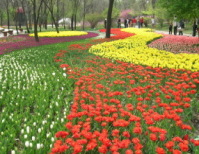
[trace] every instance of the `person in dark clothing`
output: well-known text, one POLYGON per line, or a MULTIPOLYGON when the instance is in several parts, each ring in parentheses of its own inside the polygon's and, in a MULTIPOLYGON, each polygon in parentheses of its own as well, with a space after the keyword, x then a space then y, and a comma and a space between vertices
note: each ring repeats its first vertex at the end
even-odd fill
POLYGON ((104 28, 106 28, 107 24, 107 19, 105 19, 104 22, 104 28))
POLYGON ((194 21, 193 28, 193 32, 192 36, 196 36, 197 26, 196 21, 194 21))
POLYGON ((127 28, 127 19, 125 19, 124 22, 124 27, 127 28))
POLYGON ((169 26, 169 34, 172 34, 172 29, 173 27, 171 23, 169 26))
POLYGON ((185 27, 184 24, 185 23, 181 20, 179 24, 179 35, 183 35, 183 31, 185 27))
POLYGON ((178 27, 177 23, 176 19, 177 21, 177 17, 175 15, 173 23, 174 32, 174 35, 177 35, 177 27, 178 27))
POLYGON ((117 24, 118 24, 118 28, 121 28, 121 19, 118 19, 117 24))

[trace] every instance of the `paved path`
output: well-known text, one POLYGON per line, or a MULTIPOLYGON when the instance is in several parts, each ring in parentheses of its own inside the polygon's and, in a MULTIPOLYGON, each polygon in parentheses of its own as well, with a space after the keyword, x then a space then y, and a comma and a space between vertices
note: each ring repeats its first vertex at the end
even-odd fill
MULTIPOLYGON (((102 33, 98 31, 89 31, 92 32, 97 33, 100 35, 95 38, 105 38, 105 33, 102 33)), ((170 34, 166 31, 163 31, 155 30, 155 32, 163 34, 170 34)), ((13 32, 13 35, 17 35, 17 31, 15 29, 13 32)), ((3 33, 0 32, 0 38, 5 36, 3 34, 3 33)), ((185 36, 191 36, 192 38, 192 35, 190 34, 182 34, 185 36)), ((25 32, 19 32, 19 34, 25 34, 25 32)), ((8 36, 10 36, 9 33, 8 36)))
MULTIPOLYGON (((155 30, 155 32, 163 34, 169 34, 169 32, 165 31, 163 31, 155 30)), ((193 37, 191 34, 183 34, 183 36, 188 36, 193 37)), ((178 34, 178 33, 177 32, 177 34, 178 34)), ((172 33, 172 35, 173 35, 173 34, 172 33)))

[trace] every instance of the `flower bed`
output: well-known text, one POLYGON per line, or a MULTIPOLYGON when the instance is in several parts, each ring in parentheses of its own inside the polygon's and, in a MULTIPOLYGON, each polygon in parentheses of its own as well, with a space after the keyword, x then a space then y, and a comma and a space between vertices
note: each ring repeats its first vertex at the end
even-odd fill
POLYGON ((127 38, 123 40, 119 40, 111 42, 107 42, 93 46, 88 51, 97 55, 116 60, 121 60, 127 62, 155 67, 171 68, 176 69, 184 69, 194 71, 199 71, 199 55, 195 54, 177 54, 177 55, 170 52, 164 50, 160 50, 153 48, 148 48, 147 43, 152 41, 153 40, 161 37, 162 35, 151 32, 150 33, 148 29, 144 30, 143 29, 127 28, 129 29, 124 29, 121 31, 129 32, 137 34, 137 35, 127 38))
MULTIPOLYGON (((198 112, 197 104, 198 100, 194 97, 199 87, 199 72, 194 72, 182 70, 177 70, 165 68, 156 68, 127 63, 122 61, 96 57, 87 53, 87 49, 91 47, 94 42, 90 42, 86 44, 73 45, 68 48, 71 50, 61 51, 54 57, 56 62, 60 62, 61 57, 61 64, 60 66, 65 72, 69 78, 75 80, 75 85, 74 96, 70 111, 67 117, 68 122, 65 125, 65 129, 54 134, 58 138, 55 142, 50 154, 59 153, 108 153, 145 154, 149 152, 153 154, 180 153, 199 152, 198 148, 192 146, 199 146, 199 140, 194 140, 195 135, 191 134, 193 127, 190 125, 191 115, 196 109, 198 112), (77 67, 80 62, 83 67, 77 67), (70 56, 70 61, 66 58, 70 56), (77 56, 80 51, 80 57, 77 56)), ((122 43, 114 41, 106 44, 106 47, 110 47, 104 54, 112 50, 115 45, 121 46, 126 40, 122 43)), ((130 48, 133 44, 124 44, 130 48)), ((146 40, 152 40, 149 35, 146 40)), ((140 40, 137 44, 143 44, 140 40)))
POLYGON ((20 41, 24 41, 27 39, 25 37, 15 36, 9 36, 11 37, 6 37, 0 38, 0 46, 3 46, 9 43, 20 42, 20 41))
POLYGON ((28 35, 21 35, 17 37, 22 39, 22 41, 17 42, 13 42, 5 43, 5 42, 1 45, 0 46, 0 55, 14 50, 23 49, 29 47, 39 46, 44 45, 56 43, 65 42, 73 41, 83 39, 94 37, 99 35, 98 34, 90 32, 89 31, 87 35, 76 36, 64 37, 59 37, 51 38, 53 37, 45 38, 40 38, 40 42, 36 42, 33 37, 29 37, 28 35))
POLYGON ((148 45, 149 47, 156 48, 160 50, 164 50, 169 51, 175 53, 195 53, 199 54, 199 41, 197 37, 180 36, 166 35, 162 38, 157 40, 152 42, 152 43, 148 45))
MULTIPOLYGON (((40 37, 63 37, 76 36, 87 35, 88 33, 87 32, 79 31, 61 31, 58 33, 54 31, 52 32, 39 32, 38 35, 40 37)), ((29 36, 34 36, 34 32, 33 34, 29 34, 29 36)))
POLYGON ((149 152, 153 154, 180 153, 199 153, 199 141, 197 132, 198 126, 192 122, 199 112, 199 102, 198 98, 199 82, 199 72, 165 68, 154 68, 150 66, 143 66, 111 59, 103 58, 88 52, 89 48, 105 41, 113 41, 117 38, 121 41, 135 34, 126 32, 122 32, 118 29, 114 29, 112 39, 104 39, 92 40, 88 39, 79 41, 60 43, 38 47, 25 49, 0 56, 0 115, 1 119, 0 130, 0 149, 1 153, 60 153, 101 153, 148 154, 149 152))

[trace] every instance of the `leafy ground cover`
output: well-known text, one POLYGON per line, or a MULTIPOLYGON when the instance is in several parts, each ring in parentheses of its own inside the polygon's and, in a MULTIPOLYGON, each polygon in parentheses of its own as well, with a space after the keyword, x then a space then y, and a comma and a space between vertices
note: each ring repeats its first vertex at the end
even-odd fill
MULTIPOLYGON (((20 50, 0 56, 1 74, 0 113, 0 117, 2 124, 0 124, 0 133, 2 140, 0 140, 0 148, 2 153, 87 153, 124 153, 129 154, 134 153, 138 154, 142 153, 146 154, 183 153, 198 153, 199 140, 197 140, 197 128, 192 122, 194 114, 198 113, 198 108, 199 72, 190 71, 139 65, 109 58, 104 58, 87 51, 91 48, 94 47, 100 43, 133 37, 134 34, 116 29, 111 30, 115 35, 110 39, 86 40, 49 45, 20 50)), ((108 47, 113 48, 111 43, 108 47)), ((128 46, 129 50, 133 46, 128 46)))
POLYGON ((0 55, 5 53, 10 52, 14 50, 22 49, 30 47, 45 45, 49 44, 65 42, 74 41, 76 40, 89 38, 98 36, 98 34, 96 33, 88 32, 88 34, 86 35, 82 35, 77 37, 77 36, 59 37, 46 37, 40 38, 40 42, 35 42, 34 38, 27 35, 12 36, 8 39, 14 40, 18 39, 18 41, 7 41, 6 39, 6 42, 1 40, 4 40, 4 38, 1 38, 0 41, 0 51, 0 55))

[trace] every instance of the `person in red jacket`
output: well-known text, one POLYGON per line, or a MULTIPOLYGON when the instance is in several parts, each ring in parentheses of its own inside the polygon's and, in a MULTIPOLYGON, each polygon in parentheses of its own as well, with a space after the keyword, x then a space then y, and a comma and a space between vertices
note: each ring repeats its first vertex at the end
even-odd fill
POLYGON ((137 22, 136 18, 133 18, 132 21, 132 27, 135 27, 137 22))
POLYGON ((140 26, 143 27, 144 19, 142 18, 144 17, 140 18, 140 26))

